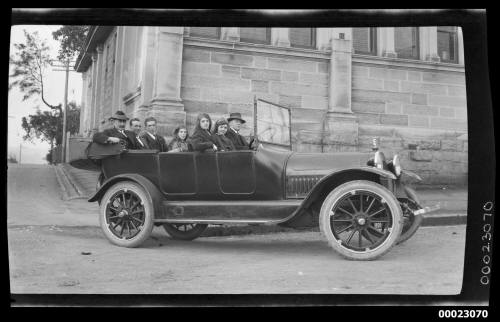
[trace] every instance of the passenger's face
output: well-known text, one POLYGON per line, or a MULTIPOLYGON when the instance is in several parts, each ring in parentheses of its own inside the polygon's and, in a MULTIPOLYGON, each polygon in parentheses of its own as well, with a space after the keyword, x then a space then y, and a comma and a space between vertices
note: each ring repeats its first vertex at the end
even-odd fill
POLYGON ((180 129, 178 133, 179 138, 183 140, 186 139, 187 134, 187 130, 185 129, 180 129))
POLYGON ((126 124, 126 120, 122 120, 114 119, 113 124, 114 122, 114 127, 121 130, 125 129, 126 124))
POLYGON ((239 120, 231 120, 230 123, 230 127, 236 130, 237 131, 239 131, 241 128, 242 122, 239 120))
POLYGON ((210 124, 208 119, 203 117, 200 121, 200 127, 203 129, 208 130, 210 124))
POLYGON ((150 121, 146 122, 146 130, 151 133, 154 134, 156 134, 156 122, 154 121, 150 121))
POLYGON ((220 134, 224 135, 227 131, 227 124, 221 124, 223 125, 219 125, 218 128, 218 134, 220 134))
POLYGON ((140 121, 132 121, 131 128, 131 129, 137 136, 140 133, 142 126, 140 121))

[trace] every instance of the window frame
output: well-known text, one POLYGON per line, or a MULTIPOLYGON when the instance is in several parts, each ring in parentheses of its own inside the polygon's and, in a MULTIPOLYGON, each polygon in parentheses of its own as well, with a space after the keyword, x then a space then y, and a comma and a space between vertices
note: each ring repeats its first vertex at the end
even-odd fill
MULTIPOLYGON (((291 32, 293 28, 290 28, 289 29, 289 35, 290 47, 295 48, 314 49, 316 48, 316 42, 317 44, 316 37, 317 33, 316 32, 316 28, 300 28, 300 29, 310 29, 311 33, 311 45, 294 45, 291 40, 291 32)), ((294 26, 295 29, 299 29, 299 28, 295 27, 294 26)))
POLYGON ((242 35, 241 30, 243 28, 254 28, 252 27, 240 27, 240 42, 245 43, 255 44, 270 45, 271 43, 271 28, 265 27, 254 27, 257 28, 264 28, 266 31, 266 42, 263 42, 249 41, 241 36, 242 35))
POLYGON ((438 55, 440 57, 440 61, 444 63, 450 63, 457 64, 459 63, 458 52, 458 29, 455 25, 451 27, 455 27, 455 31, 439 30, 440 27, 449 27, 447 26, 437 26, 437 35, 436 39, 437 43, 438 55), (452 36, 454 40, 453 53, 454 59, 447 59, 447 60, 442 58, 439 51, 439 34, 441 33, 448 34, 449 40, 452 36))
POLYGON ((415 47, 414 51, 416 54, 416 56, 401 56, 397 49, 396 44, 396 37, 394 37, 394 50, 397 54, 397 57, 402 59, 417 60, 421 60, 420 45, 420 31, 419 27, 395 27, 395 29, 400 28, 411 28, 412 32, 415 37, 415 47))
POLYGON ((358 28, 369 28, 369 35, 370 39, 369 44, 371 50, 369 51, 356 50, 354 47, 354 31, 352 35, 353 49, 353 53, 355 54, 376 56, 378 54, 377 37, 377 28, 375 27, 353 27, 353 29, 358 28))

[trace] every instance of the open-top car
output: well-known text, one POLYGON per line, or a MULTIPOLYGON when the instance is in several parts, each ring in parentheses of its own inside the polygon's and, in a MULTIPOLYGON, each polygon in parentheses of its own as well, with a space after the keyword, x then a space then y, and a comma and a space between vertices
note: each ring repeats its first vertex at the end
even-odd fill
POLYGON ((90 157, 99 158, 101 173, 97 191, 88 201, 100 203, 100 223, 105 236, 114 244, 127 247, 138 247, 149 237, 154 225, 162 225, 172 238, 191 240, 201 235, 208 225, 227 224, 277 224, 295 227, 319 224, 321 233, 332 248, 346 258, 356 260, 372 260, 388 252, 393 246, 410 238, 417 230, 422 220, 422 214, 434 209, 420 207, 416 192, 402 184, 401 177, 406 174, 418 179, 417 175, 402 170, 398 155, 387 161, 382 152, 300 153, 260 145, 254 150, 203 153, 199 152, 159 152, 155 150, 126 150, 117 145, 106 146, 93 143, 87 152, 90 157))

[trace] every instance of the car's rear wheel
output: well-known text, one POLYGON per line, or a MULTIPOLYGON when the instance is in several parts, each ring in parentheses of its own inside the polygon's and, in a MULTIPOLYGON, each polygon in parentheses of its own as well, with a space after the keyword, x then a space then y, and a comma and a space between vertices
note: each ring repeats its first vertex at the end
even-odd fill
POLYGON ((176 224, 164 223, 163 226, 166 232, 174 239, 190 241, 200 236, 205 230, 208 226, 207 224, 203 224, 185 223, 176 224))
POLYGON ((412 212, 416 210, 421 209, 419 198, 414 190, 408 187, 404 187, 405 190, 409 198, 407 199, 401 199, 400 201, 403 213, 403 227, 402 232, 397 244, 400 244, 412 237, 418 229, 423 221, 423 217, 420 215, 415 216, 412 212))
POLYGON ((123 247, 136 247, 142 244, 150 235, 154 225, 154 209, 152 201, 145 190, 141 186, 134 182, 128 181, 123 181, 115 184, 108 189, 101 200, 100 207, 100 225, 105 235, 110 242, 123 247))
POLYGON ((396 243, 401 233, 402 227, 402 212, 398 201, 390 191, 381 185, 370 181, 359 180, 349 182, 341 185, 329 193, 322 205, 320 212, 320 229, 331 247, 344 257, 353 260, 373 260, 387 253, 396 243))

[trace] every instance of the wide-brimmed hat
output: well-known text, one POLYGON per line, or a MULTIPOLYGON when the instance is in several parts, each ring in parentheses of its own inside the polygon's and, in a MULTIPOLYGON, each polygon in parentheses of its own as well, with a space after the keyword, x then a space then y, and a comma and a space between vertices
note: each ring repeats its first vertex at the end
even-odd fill
POLYGON ((246 123, 246 121, 241 118, 241 113, 234 112, 236 113, 230 113, 230 115, 228 119, 226 120, 229 122, 234 119, 237 119, 241 121, 242 123, 246 123))
POLYGON ((120 111, 116 111, 114 115, 109 118, 109 120, 113 120, 116 119, 121 120, 125 120, 125 121, 129 119, 125 114, 124 112, 120 111))

